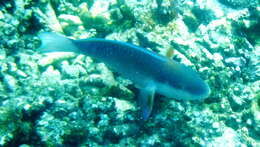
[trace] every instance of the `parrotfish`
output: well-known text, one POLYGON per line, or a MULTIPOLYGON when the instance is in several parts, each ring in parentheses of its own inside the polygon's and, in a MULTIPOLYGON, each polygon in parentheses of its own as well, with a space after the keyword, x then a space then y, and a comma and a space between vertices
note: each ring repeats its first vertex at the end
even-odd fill
POLYGON ((52 32, 44 32, 39 34, 42 43, 39 49, 40 52, 72 52, 89 56, 98 60, 104 63, 113 70, 119 73, 124 77, 131 80, 140 91, 138 95, 138 103, 140 107, 142 119, 147 120, 151 113, 153 105, 155 92, 167 97, 183 100, 202 100, 208 97, 210 93, 210 89, 207 83, 202 80, 198 73, 189 67, 149 50, 132 44, 120 41, 110 40, 99 38, 94 38, 74 40, 52 32))

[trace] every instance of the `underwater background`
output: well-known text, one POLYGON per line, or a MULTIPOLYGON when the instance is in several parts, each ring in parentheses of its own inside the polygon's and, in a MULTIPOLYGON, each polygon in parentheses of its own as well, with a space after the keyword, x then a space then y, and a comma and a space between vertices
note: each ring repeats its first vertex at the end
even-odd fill
POLYGON ((260 147, 260 1, 258 0, 127 0, 0 0, 0 7, 0 146, 19 146, 23 147, 36 146, 118 146, 135 146, 148 147, 152 146, 179 147, 183 146, 236 147, 260 147), (131 81, 123 78, 104 64, 87 56, 70 53, 62 53, 42 54, 36 51, 40 44, 38 32, 59 32, 73 39, 94 38, 103 38, 128 42, 148 49, 165 56, 171 49, 173 53, 173 59, 187 65, 196 70, 209 85, 211 89, 211 95, 203 101, 188 101, 171 99, 156 94, 154 110, 151 117, 146 121, 140 119, 136 96, 138 92, 131 81))

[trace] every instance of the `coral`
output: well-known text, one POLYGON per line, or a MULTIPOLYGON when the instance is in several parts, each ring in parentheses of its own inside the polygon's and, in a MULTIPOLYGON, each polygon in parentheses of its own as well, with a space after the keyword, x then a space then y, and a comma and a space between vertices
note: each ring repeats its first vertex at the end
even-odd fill
POLYGON ((27 0, 5 0, 0 2, 0 118, 0 146, 215 146, 219 145, 242 146, 259 146, 260 115, 259 80, 260 73, 259 62, 259 9, 252 0, 235 1, 225 0, 214 1, 200 0, 196 1, 186 0, 158 0, 154 1, 146 0, 141 1, 137 0, 127 1, 123 0, 55 1, 42 0, 38 2, 27 0), (40 43, 36 33, 44 31, 53 31, 61 33, 75 39, 82 39, 92 37, 99 37, 129 42, 147 48, 164 56, 170 48, 174 50, 174 59, 196 69, 199 73, 209 84, 211 88, 211 95, 204 102, 182 101, 166 98, 160 95, 155 96, 155 106, 151 118, 144 123, 139 116, 139 109, 136 103, 136 97, 138 90, 131 81, 122 78, 106 65, 86 56, 74 54, 50 54, 44 55, 36 51, 40 43))
POLYGON ((254 0, 242 0, 238 1, 234 0, 218 0, 219 2, 225 5, 235 9, 239 9, 246 8, 252 6, 253 6, 258 3, 260 3, 254 0))

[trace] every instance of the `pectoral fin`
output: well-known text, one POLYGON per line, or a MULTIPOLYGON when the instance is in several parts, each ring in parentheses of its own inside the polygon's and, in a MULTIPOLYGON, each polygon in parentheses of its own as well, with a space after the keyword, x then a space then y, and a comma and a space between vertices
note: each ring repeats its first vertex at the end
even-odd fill
POLYGON ((173 48, 169 48, 166 53, 166 57, 169 57, 167 58, 172 59, 174 55, 174 49, 173 48))
POLYGON ((139 94, 138 99, 139 105, 141 109, 141 115, 144 120, 147 120, 149 117, 152 111, 153 104, 154 100, 155 88, 154 86, 148 86, 146 87, 142 89, 141 88, 139 94))

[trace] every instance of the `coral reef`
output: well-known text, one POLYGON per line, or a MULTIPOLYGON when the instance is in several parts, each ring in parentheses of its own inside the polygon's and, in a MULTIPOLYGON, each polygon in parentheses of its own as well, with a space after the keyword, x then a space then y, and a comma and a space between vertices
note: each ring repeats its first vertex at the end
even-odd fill
POLYGON ((229 7, 236 9, 240 9, 245 8, 256 5, 258 2, 259 4, 259 1, 253 0, 242 0, 238 1, 234 0, 218 0, 219 2, 229 7))
POLYGON ((260 99, 259 86, 260 68, 259 64, 260 36, 259 31, 260 9, 259 2, 252 0, 235 1, 227 0, 200 0, 196 1, 188 0, 153 0, 134 0, 130 1, 120 0, 59 1, 3 0, 0 4, 0 124, 0 146, 222 146, 260 146, 260 99), (109 67, 86 56, 67 53, 52 54, 44 55, 37 52, 40 43, 36 33, 41 31, 55 31, 76 39, 94 37, 100 37, 128 42, 145 47, 162 55, 166 55, 168 50, 175 50, 173 59, 195 68, 210 85, 212 92, 209 98, 202 102, 182 101, 167 98, 156 95, 155 108, 151 118, 146 122, 140 120, 136 97, 138 91, 129 80, 122 78, 109 67))

